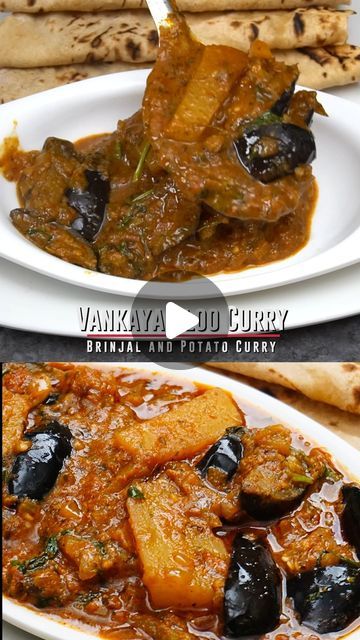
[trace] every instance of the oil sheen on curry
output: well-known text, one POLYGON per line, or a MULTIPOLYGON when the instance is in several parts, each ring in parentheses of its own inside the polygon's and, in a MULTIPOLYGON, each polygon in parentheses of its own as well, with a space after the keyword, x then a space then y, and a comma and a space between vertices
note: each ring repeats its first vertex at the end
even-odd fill
POLYGON ((259 410, 250 411, 221 388, 207 387, 159 374, 122 369, 106 370, 63 364, 35 365, 15 364, 5 368, 3 376, 3 515, 3 584, 6 595, 31 608, 35 608, 105 637, 123 640, 175 640, 260 638, 270 640, 310 640, 343 638, 360 624, 360 488, 336 467, 330 455, 285 425, 277 424, 259 410))
POLYGON ((3 155, 2 164, 6 178, 17 181, 21 207, 11 212, 12 223, 27 239, 54 256, 88 269, 127 278, 171 280, 184 279, 189 273, 208 274, 235 271, 285 258, 299 250, 308 241, 316 196, 316 185, 310 165, 316 154, 315 141, 310 126, 314 112, 325 114, 313 91, 295 91, 298 69, 275 60, 266 45, 256 40, 248 54, 229 47, 215 45, 205 46, 194 40, 181 17, 174 17, 172 25, 161 33, 159 57, 148 80, 141 110, 125 121, 120 121, 115 133, 96 137, 74 143, 54 138, 47 139, 42 150, 23 154, 16 145, 10 145, 3 155))

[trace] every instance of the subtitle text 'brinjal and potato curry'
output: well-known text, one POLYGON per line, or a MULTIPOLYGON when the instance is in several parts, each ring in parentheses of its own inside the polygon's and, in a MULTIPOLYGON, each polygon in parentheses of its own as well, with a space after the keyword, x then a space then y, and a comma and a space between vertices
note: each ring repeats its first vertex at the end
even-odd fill
POLYGON ((360 612, 360 488, 335 467, 331 456, 285 426, 273 423, 262 411, 239 406, 228 392, 155 373, 117 369, 109 371, 67 364, 32 365, 16 364, 5 367, 3 378, 3 504, 4 508, 3 583, 6 595, 24 604, 82 626, 107 638, 169 640, 252 638, 307 640, 343 637, 358 625, 360 612))
POLYGON ((90 270, 130 278, 170 280, 186 278, 188 273, 209 274, 237 270, 285 258, 300 249, 308 240, 316 196, 316 185, 310 165, 316 154, 315 141, 309 127, 314 113, 325 113, 317 101, 315 91, 294 91, 298 68, 276 61, 265 44, 255 41, 248 55, 233 48, 217 45, 205 46, 194 40, 181 16, 174 16, 170 28, 162 28, 158 59, 148 81, 141 111, 119 124, 114 134, 94 137, 74 143, 49 137, 41 151, 21 152, 15 139, 8 139, 1 163, 6 178, 17 181, 21 207, 11 212, 11 221, 26 238, 53 255, 90 270))

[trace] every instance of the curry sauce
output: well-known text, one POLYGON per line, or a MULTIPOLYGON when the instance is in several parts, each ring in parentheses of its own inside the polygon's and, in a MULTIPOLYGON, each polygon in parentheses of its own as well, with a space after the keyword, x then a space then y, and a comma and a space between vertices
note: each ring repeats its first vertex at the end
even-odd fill
POLYGON ((119 123, 116 132, 75 143, 48 137, 41 151, 22 152, 16 145, 8 144, 0 164, 6 177, 17 182, 20 207, 11 212, 11 219, 16 228, 29 240, 52 255, 85 268, 116 276, 139 279, 182 280, 195 273, 204 275, 238 271, 289 257, 302 248, 309 238, 317 191, 310 165, 315 156, 315 141, 310 129, 313 113, 326 114, 312 91, 295 91, 298 69, 275 60, 265 44, 255 42, 249 54, 219 45, 205 46, 193 39, 183 19, 175 16, 172 27, 162 32, 158 59, 149 77, 141 111, 119 123))

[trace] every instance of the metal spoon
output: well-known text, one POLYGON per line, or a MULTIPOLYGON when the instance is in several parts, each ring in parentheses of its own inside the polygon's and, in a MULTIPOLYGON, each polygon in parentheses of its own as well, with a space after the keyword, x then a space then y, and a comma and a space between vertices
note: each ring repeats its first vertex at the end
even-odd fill
POLYGON ((171 15, 175 13, 177 9, 174 9, 170 0, 147 0, 148 8, 151 14, 159 33, 161 27, 171 27, 171 15))

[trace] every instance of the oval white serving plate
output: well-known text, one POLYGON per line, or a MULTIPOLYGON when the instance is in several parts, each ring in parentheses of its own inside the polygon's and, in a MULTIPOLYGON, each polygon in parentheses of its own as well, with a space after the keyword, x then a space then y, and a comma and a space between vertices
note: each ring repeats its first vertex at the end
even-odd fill
MULTIPOLYGON (((319 97, 330 118, 315 117, 313 128, 317 143, 317 158, 313 165, 319 186, 319 197, 313 222, 310 240, 303 249, 288 259, 234 273, 216 275, 211 278, 225 296, 275 287, 306 279, 348 266, 360 260, 360 203, 358 197, 358 171, 360 164, 360 109, 357 105, 320 91, 319 97)), ((17 124, 16 130, 22 145, 27 150, 41 147, 48 136, 56 136, 74 141, 87 135, 115 130, 118 120, 128 117, 140 107, 148 72, 141 70, 94 78, 41 93, 0 106, 0 141, 14 132, 14 120, 17 124)), ((70 283, 111 293, 135 296, 145 282, 97 273, 68 263, 44 252, 28 241, 11 225, 9 212, 18 206, 15 187, 0 176, 0 256, 41 273, 70 283)), ((151 297, 168 297, 169 285, 159 283, 157 291, 151 297)), ((201 288, 194 287, 194 297, 202 297, 201 288)), ((176 297, 177 286, 172 284, 172 295, 176 297)))
MULTIPOLYGON (((127 368, 123 363, 105 364, 85 363, 89 366, 110 370, 119 367, 129 369, 166 372, 172 377, 179 377, 226 389, 239 401, 240 406, 243 401, 247 406, 256 405, 274 421, 288 425, 296 431, 308 437, 310 441, 324 448, 331 453, 338 467, 347 472, 349 476, 355 480, 359 481, 359 452, 345 441, 315 421, 287 405, 257 390, 224 375, 207 370, 198 368, 177 372, 165 368, 159 365, 140 363, 133 363, 127 368)), ((72 640, 84 640, 94 638, 92 633, 73 627, 63 622, 59 622, 43 613, 39 613, 16 603, 4 596, 3 601, 3 616, 6 621, 45 640, 68 640, 70 631, 72 640)), ((346 635, 346 640, 360 640, 360 630, 359 628, 346 635)))

